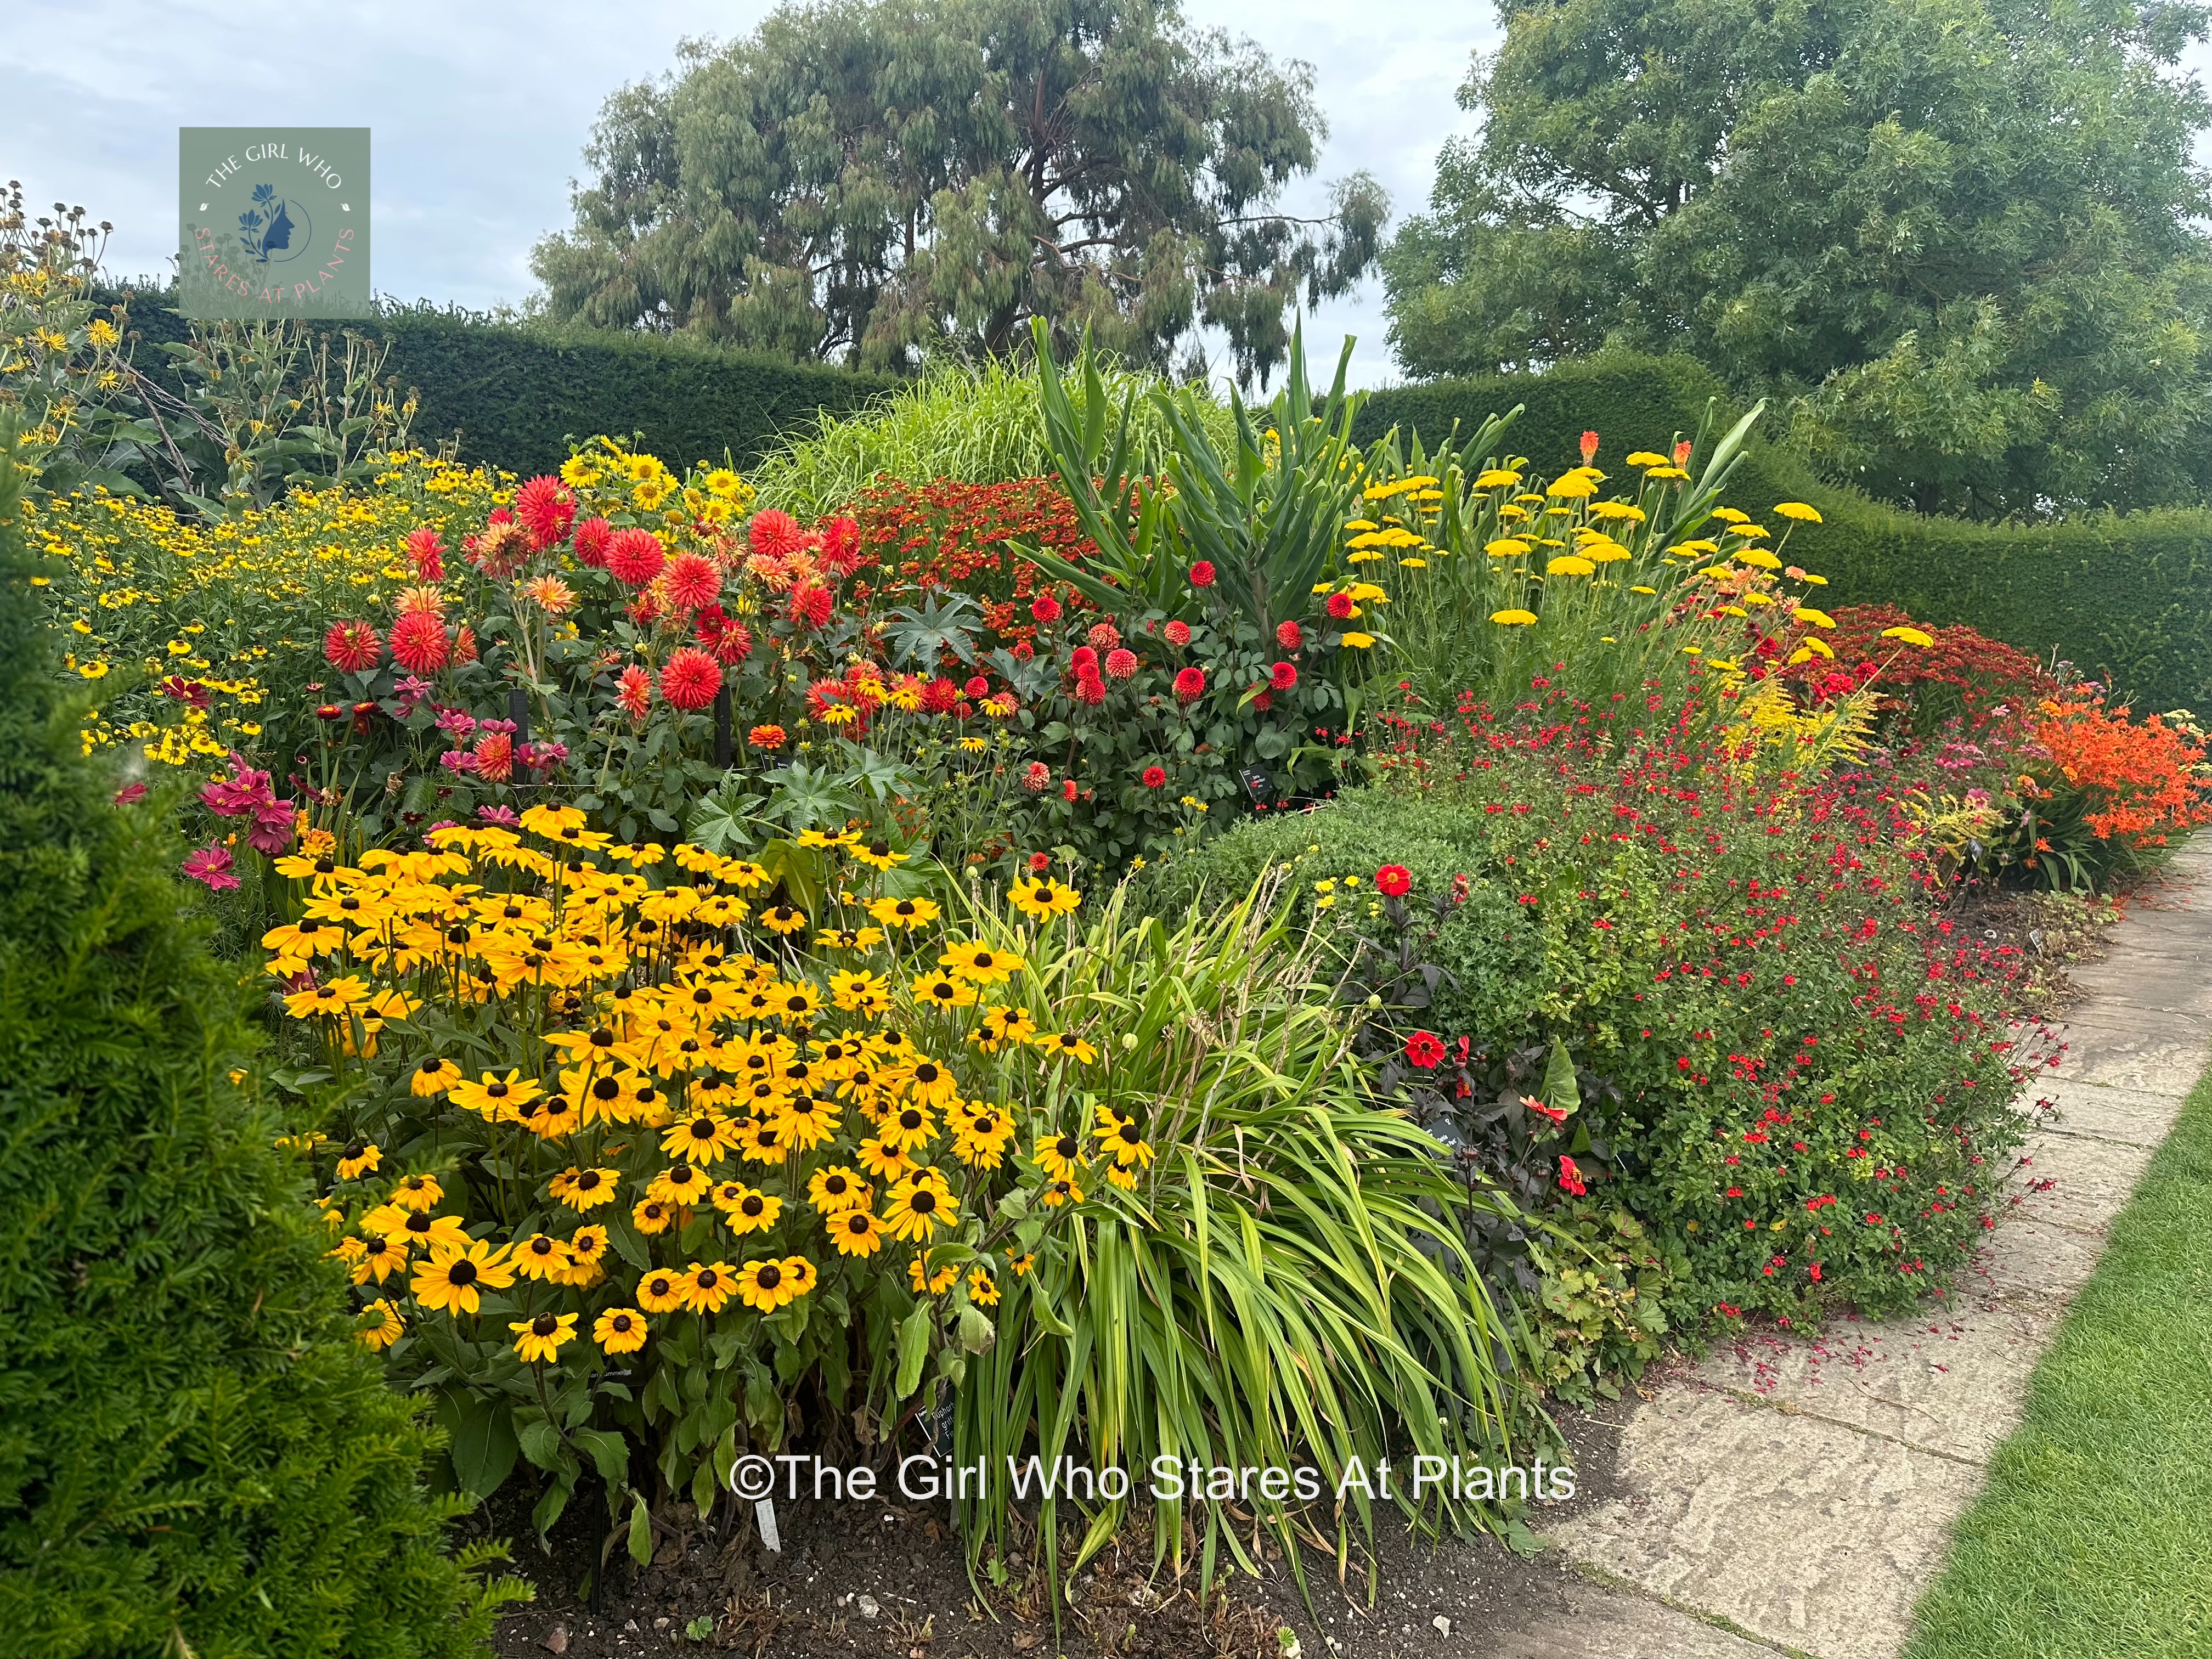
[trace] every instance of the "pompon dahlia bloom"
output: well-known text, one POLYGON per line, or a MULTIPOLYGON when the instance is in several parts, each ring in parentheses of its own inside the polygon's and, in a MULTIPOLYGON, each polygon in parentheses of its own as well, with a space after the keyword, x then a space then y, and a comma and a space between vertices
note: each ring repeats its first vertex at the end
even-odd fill
POLYGON ((709 653, 694 647, 684 647, 673 652, 660 672, 659 690, 667 702, 681 711, 692 712, 710 704, 723 684, 723 668, 709 653))
POLYGON ((1303 633, 1299 623, 1293 620, 1279 623, 1275 630, 1275 637, 1279 647, 1286 651, 1297 651, 1302 647, 1304 641, 1303 633))
POLYGON ((1339 621, 1348 619, 1352 616, 1355 607, 1348 593, 1338 592, 1330 595, 1324 605, 1329 617, 1339 621))
POLYGON ((1286 661, 1278 661, 1272 665, 1269 672, 1270 683, 1273 690, 1287 690, 1295 687, 1298 680, 1298 671, 1295 665, 1286 661))
POLYGON ((1188 645, 1191 637, 1191 630, 1186 623, 1177 620, 1167 623, 1163 631, 1165 637, 1170 644, 1179 647, 1188 645))
POLYGON ((1191 566, 1188 574, 1190 583, 1194 587, 1201 589, 1209 588, 1214 585, 1217 578, 1216 568, 1208 561, 1198 561, 1191 566))
POLYGON ((632 527, 614 532, 608 547, 606 568, 621 581, 630 587, 642 587, 659 575, 667 560, 659 537, 649 531, 632 527))
POLYGON ((447 665, 450 654, 449 643, 442 621, 434 612, 414 611, 400 616, 392 627, 389 641, 394 659, 410 673, 421 675, 436 672, 447 665))
POLYGON ((989 688, 988 678, 981 675, 969 677, 963 687, 963 696, 972 699, 981 699, 988 695, 989 688))
POLYGON ((558 477, 540 475, 527 481, 518 489, 514 500, 514 514, 530 533, 535 550, 542 551, 567 539, 577 511, 575 498, 558 477))
POLYGON ((1206 691, 1206 678, 1202 670, 1194 666, 1184 668, 1177 672, 1173 684, 1175 693, 1181 702, 1188 703, 1197 700, 1206 691))
POLYGON ((421 526, 410 532, 405 539, 404 554, 417 580, 426 582, 435 582, 442 580, 444 574, 443 556, 445 550, 435 530, 428 526, 421 526))
POLYGON ((573 542, 573 549, 579 562, 590 568, 603 568, 606 567, 611 543, 615 533, 613 526, 605 517, 594 517, 576 526, 573 542))
POLYGON ((648 714, 653 695, 653 676, 641 665, 633 664, 624 668, 618 678, 616 694, 617 704, 634 720, 642 720, 648 714))
POLYGON ((1042 624, 1048 624, 1057 621, 1062 614, 1061 605, 1051 594, 1039 594, 1030 605, 1030 613, 1034 620, 1042 624))
POLYGON ((1031 761, 1024 770, 1021 781, 1024 788, 1032 793, 1042 793, 1049 787, 1051 781, 1050 769, 1042 761, 1031 761))
POLYGON ((1088 645, 1076 647, 1071 654, 1071 666, 1078 677, 1096 674, 1098 665, 1098 653, 1088 645))
POLYGON ((1095 707, 1103 704, 1107 696, 1107 689, 1103 680, 1094 675, 1084 675, 1078 678, 1074 685, 1073 694, 1078 701, 1088 706, 1095 707))
POLYGON ((672 605, 680 610, 696 611, 715 601, 721 590, 722 575, 713 562, 697 554, 687 552, 679 555, 668 564, 664 577, 666 593, 672 605))
MULTIPOLYGON (((787 558, 802 549, 805 539, 803 529, 793 516, 777 508, 765 508, 755 514, 747 526, 747 541, 750 550, 754 554, 778 559, 787 558)), ((854 538, 857 544, 857 526, 854 538)))
POLYGON ((1090 646, 1098 651, 1109 652, 1121 645, 1121 636, 1117 627, 1112 622, 1101 622, 1092 625, 1086 632, 1085 640, 1090 646))
POLYGON ((358 674, 373 671, 382 659, 382 640, 374 628, 368 622, 356 620, 333 623, 326 633, 324 643, 325 658, 335 667, 345 673, 358 674))
POLYGON ((1146 767, 1141 775, 1142 783, 1147 789, 1158 790, 1164 787, 1168 780, 1167 773, 1163 767, 1156 763, 1146 767))
POLYGON ((1134 653, 1124 647, 1118 647, 1109 651, 1104 660, 1104 670, 1107 676, 1118 680, 1127 680, 1135 674, 1139 666, 1139 660, 1134 653))

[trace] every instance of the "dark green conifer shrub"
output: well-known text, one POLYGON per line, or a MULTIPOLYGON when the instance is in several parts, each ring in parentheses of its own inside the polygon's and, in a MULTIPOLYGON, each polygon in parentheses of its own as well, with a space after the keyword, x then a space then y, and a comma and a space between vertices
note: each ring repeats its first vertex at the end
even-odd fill
POLYGON ((495 1548, 449 1552, 444 1533, 460 1501, 431 1496, 422 1480, 433 1437, 355 1339, 323 1231, 277 1139, 283 1127, 232 1080, 250 1042, 236 971, 216 963, 183 912, 167 833, 152 807, 115 804, 76 738, 81 714, 56 672, 18 524, 15 428, 0 419, 0 1654, 40 1659, 409 1659, 482 1653, 497 1606, 527 1591, 478 1575, 495 1548))

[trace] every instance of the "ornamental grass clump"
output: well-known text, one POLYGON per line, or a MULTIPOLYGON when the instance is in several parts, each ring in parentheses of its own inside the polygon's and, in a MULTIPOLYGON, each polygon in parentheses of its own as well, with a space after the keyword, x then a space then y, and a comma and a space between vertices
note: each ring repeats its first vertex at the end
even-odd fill
POLYGON ((213 963, 182 916, 163 837, 145 811, 115 805, 74 737, 82 710, 59 688, 30 580, 48 570, 23 552, 15 428, 0 421, 0 1650, 48 1659, 121 1654, 459 1656, 483 1651, 495 1606, 521 1591, 474 1578, 491 1549, 446 1553, 442 1525, 459 1506, 426 1493, 422 1475, 433 1437, 355 1341, 325 1234, 277 1139, 282 1126, 236 1085, 248 1041, 235 976, 213 963))

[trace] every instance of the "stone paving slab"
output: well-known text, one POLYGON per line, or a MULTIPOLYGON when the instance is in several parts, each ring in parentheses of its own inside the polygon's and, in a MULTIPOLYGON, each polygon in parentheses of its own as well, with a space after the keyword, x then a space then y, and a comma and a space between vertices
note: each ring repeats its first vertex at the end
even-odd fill
POLYGON ((2002 1223, 1990 1233, 1979 1255, 1961 1279, 1961 1285, 1981 1297, 2011 1296, 2038 1302, 2063 1303, 2087 1280, 2094 1267, 2100 1245, 2100 1238, 2043 1222, 2016 1217, 2002 1223))
POLYGON ((2204 1043, 2194 1032, 2143 1023, 2124 1027, 2075 1020, 2063 1028, 2068 1047, 2057 1066, 2043 1076, 2180 1097, 2186 1095, 2203 1069, 2204 1043))
POLYGON ((1920 1588, 1939 1561, 1945 1532, 1979 1487, 1979 1468, 1688 1383, 1670 1389, 1635 1413, 1623 1434, 1621 1474, 1635 1495, 1611 1499, 1562 1523, 1553 1536, 1576 1559, 1680 1604, 1723 1614, 1759 1637, 1828 1659, 1889 1659, 1904 1639, 1920 1588))
POLYGON ((1576 1585, 1566 1591, 1568 1607, 1514 1631, 1468 1630, 1469 1652, 1492 1659, 1773 1659, 1775 1650, 1767 1644, 1753 1643, 1646 1596, 1591 1585, 1576 1585))
POLYGON ((2032 1134, 2021 1152, 2029 1189, 2022 1193, 2014 1213, 2020 1218, 2049 1223, 2084 1233, 2101 1235, 2130 1193, 2153 1156, 2152 1148, 2080 1135, 2066 1135, 2047 1131, 2032 1134))
POLYGON ((1913 1321, 1838 1320, 1815 1340, 1797 1342, 1772 1335, 1753 1335, 1713 1353, 1695 1372, 1696 1380, 1712 1387, 1738 1391, 1948 1456, 1984 1462, 2017 1423, 2028 1376, 2055 1330, 2055 1316, 2035 1309, 1998 1304, 1941 1309, 1913 1321))
POLYGON ((2049 1101, 2057 1109, 2044 1126, 2069 1134, 2092 1136, 2150 1147, 2160 1145, 2179 1115, 2184 1097, 2086 1083, 2071 1078, 2053 1078, 2026 1093, 2027 1099, 2049 1101))

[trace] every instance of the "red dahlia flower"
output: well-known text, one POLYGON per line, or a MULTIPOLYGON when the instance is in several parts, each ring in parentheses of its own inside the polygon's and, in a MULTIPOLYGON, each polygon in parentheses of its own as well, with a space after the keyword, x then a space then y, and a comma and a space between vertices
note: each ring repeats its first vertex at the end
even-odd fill
POLYGON ((1347 593, 1340 592, 1330 595, 1326 602, 1325 608, 1328 613, 1333 619, 1344 620, 1350 617, 1354 609, 1353 603, 1347 593))
POLYGON ((1180 647, 1188 644, 1192 632, 1187 624, 1178 619, 1166 623, 1163 631, 1165 638, 1172 644, 1180 647))
POLYGON ((1206 679, 1203 671, 1196 667, 1187 667, 1178 672, 1173 684, 1175 693, 1181 701, 1187 703, 1194 702, 1204 694, 1206 688, 1206 679))
POLYGON ((796 626, 818 630, 829 623, 832 610, 832 596, 828 589, 811 583, 804 583, 793 588, 790 596, 788 609, 789 618, 796 626))
POLYGON ((1087 645, 1076 647, 1071 654, 1071 665, 1078 677, 1097 672, 1099 659, 1097 650, 1087 645))
POLYGON ((1138 670, 1139 661, 1134 653, 1122 647, 1109 652, 1104 661, 1104 672, 1109 677, 1119 680, 1125 680, 1133 677, 1138 670))
POLYGON ((1156 764, 1146 767, 1142 775, 1142 782, 1146 788, 1155 790, 1164 787, 1169 779, 1164 768, 1156 764))
POLYGON ((1208 588, 1214 585, 1216 579, 1215 567, 1208 561, 1198 561, 1190 567, 1188 575, 1191 585, 1194 587, 1201 589, 1208 588))
POLYGON ((1031 761, 1024 770, 1021 780, 1024 788, 1033 793, 1041 793, 1050 785, 1050 772, 1048 767, 1041 761, 1031 761))
POLYGON ((1559 1165, 1558 1182, 1560 1188, 1571 1194, 1578 1196, 1586 1195, 1587 1188, 1580 1170, 1572 1158, 1562 1154, 1558 1161, 1559 1165))
POLYGON ((1087 630, 1085 637, 1089 645, 1098 651, 1110 651, 1121 645, 1121 636, 1117 628, 1110 622, 1101 622, 1093 625, 1087 630))
POLYGON ((968 679, 963 687, 963 696, 972 699, 980 699, 988 695, 989 689, 988 681, 984 676, 977 675, 968 679))
POLYGON ((651 674, 643 666, 634 664, 623 668, 618 680, 616 698, 619 707, 634 720, 643 720, 648 713, 653 693, 653 684, 651 674))
POLYGON ((678 609, 696 611, 714 601, 721 590, 721 573, 711 561, 697 554, 687 552, 678 556, 665 568, 665 586, 670 601, 678 609))
POLYGON ((434 614, 417 611, 404 615, 396 621, 391 632, 390 643, 393 658, 411 674, 425 675, 442 670, 449 658, 449 642, 441 620, 434 614))
POLYGON ((750 552, 775 558, 787 558, 801 549, 805 538, 797 520, 781 509, 767 508, 755 514, 748 526, 748 542, 750 552))
POLYGON ((1033 619, 1040 623, 1048 624, 1058 620, 1061 614, 1061 608, 1058 601, 1048 593, 1037 596, 1030 608, 1033 619))
POLYGON ((1074 780, 1071 778, 1063 781, 1062 788, 1063 798, 1067 801, 1073 802, 1079 799, 1079 787, 1074 780))
POLYGON ((1295 665, 1286 661, 1277 661, 1270 668, 1270 681, 1273 690, 1283 690, 1292 689, 1298 682, 1298 671, 1295 665))
POLYGON ((675 650, 663 667, 659 679, 660 694, 674 707, 685 712, 696 711, 710 703, 723 684, 723 667, 708 653, 690 647, 675 650))
POLYGON ((325 635, 324 647, 326 660, 343 672, 356 674, 372 672, 382 659, 382 641, 376 629, 365 621, 349 621, 332 624, 325 635))
POLYGON ((931 680, 921 690, 921 707, 925 712, 933 714, 941 714, 951 710, 960 699, 960 688, 948 678, 940 676, 931 680))
POLYGON ((1107 689, 1103 680, 1094 675, 1086 674, 1078 677, 1073 690, 1073 695, 1077 700, 1087 706, 1095 707, 1103 703, 1107 695, 1107 689))
POLYGON ((1279 647, 1287 651, 1295 651, 1301 648, 1304 641, 1300 624, 1295 621, 1285 621, 1277 625, 1275 637, 1279 647))
POLYGON ((514 511, 529 532, 535 550, 542 551, 566 539, 578 511, 574 495, 556 476, 542 476, 527 480, 516 492, 514 511))
POLYGON ((1387 896, 1401 896, 1409 891, 1413 882, 1411 874, 1406 866, 1392 864, 1380 867, 1374 878, 1376 890, 1387 896))
POLYGON ((1425 1030, 1417 1030, 1407 1042, 1405 1050, 1407 1060, 1414 1066, 1423 1069, 1434 1069, 1443 1060, 1446 1053, 1445 1045, 1433 1034, 1425 1030))
POLYGON ((445 550, 435 530, 428 526, 421 526, 410 532, 405 540, 405 553, 411 568, 419 580, 434 582, 442 580, 444 573, 442 556, 445 550))
POLYGON ((649 531, 632 527, 614 532, 607 550, 607 568, 622 582, 634 588, 644 586, 659 574, 665 563, 665 551, 658 537, 649 531))
POLYGON ((608 562, 610 545, 615 533, 613 526, 605 517, 594 517, 576 526, 573 540, 573 549, 580 562, 592 568, 605 568, 608 562))

